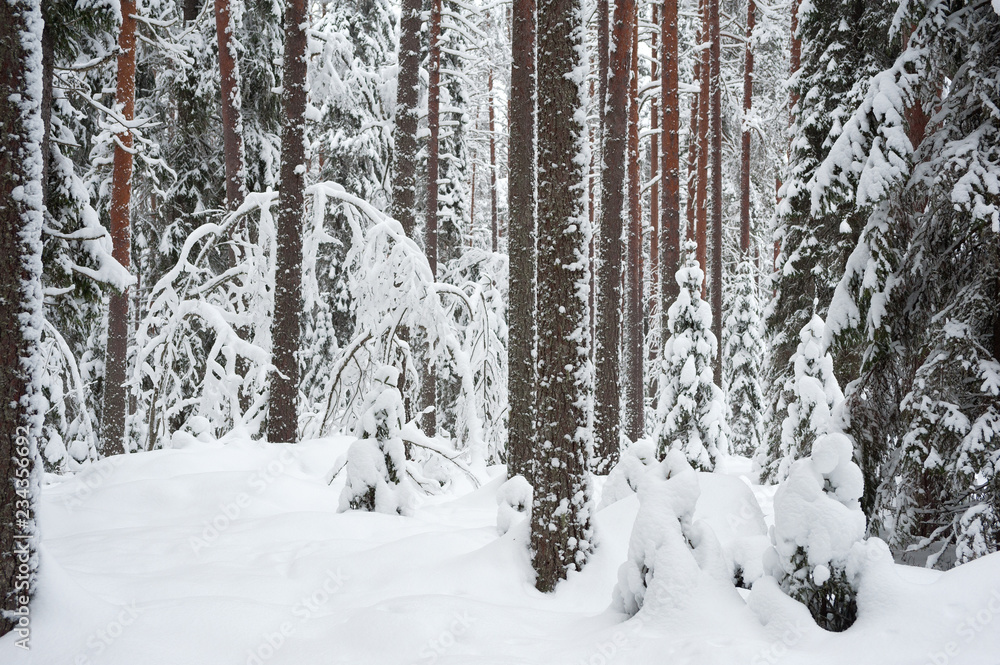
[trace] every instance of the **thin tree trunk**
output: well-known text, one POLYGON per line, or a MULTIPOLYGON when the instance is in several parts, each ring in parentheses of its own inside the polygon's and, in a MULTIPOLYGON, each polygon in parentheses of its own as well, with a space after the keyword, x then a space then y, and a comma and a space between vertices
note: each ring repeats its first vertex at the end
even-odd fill
POLYGON ((491 68, 488 78, 489 99, 488 116, 489 145, 490 155, 490 189, 491 217, 492 251, 497 253, 499 238, 496 175, 495 120, 493 85, 493 73, 491 68))
POLYGON ((602 174, 598 302, 595 359, 595 409, 594 418, 595 472, 605 473, 617 462, 620 443, 620 356, 622 257, 622 221, 624 216, 625 164, 628 136, 628 104, 632 25, 634 21, 635 0, 623 0, 615 5, 613 32, 615 48, 610 64, 603 146, 604 168, 602 174))
POLYGON ((531 513, 531 549, 537 589, 550 592, 571 568, 581 569, 592 547, 593 537, 589 521, 587 459, 589 446, 587 398, 589 394, 587 295, 586 235, 585 190, 586 164, 579 157, 584 154, 586 137, 581 116, 585 94, 582 83, 572 76, 583 68, 583 14, 580 0, 540 0, 538 10, 538 163, 543 165, 538 178, 538 360, 537 405, 538 429, 534 442, 535 488, 531 513))
POLYGON ((280 171, 281 180, 276 228, 277 244, 274 319, 272 323, 273 359, 275 370, 271 376, 268 428, 268 439, 273 442, 295 442, 297 438, 297 407, 299 368, 296 356, 299 346, 302 299, 301 276, 303 247, 302 224, 304 211, 305 131, 306 89, 307 13, 305 0, 285 0, 285 37, 282 97, 284 115, 280 171))
POLYGON ((723 237, 722 214, 722 146, 721 89, 721 44, 719 6, 719 0, 708 0, 710 21, 710 72, 711 94, 711 166, 712 232, 713 240, 711 273, 712 277, 711 290, 711 302, 713 318, 712 328, 716 338, 718 347, 715 360, 714 373, 716 385, 722 385, 722 294, 723 290, 722 273, 722 251, 723 237))
MULTIPOLYGON (((422 0, 402 0, 401 6, 397 86, 392 181, 392 215, 401 225, 408 238, 415 239, 416 212, 416 164, 418 149, 417 135, 419 108, 420 41, 422 0)), ((408 422, 412 417, 412 405, 405 388, 407 370, 405 356, 401 362, 398 388, 404 396, 405 417, 408 422)), ((403 327, 396 334, 403 344, 410 341, 409 329, 403 327)))
POLYGON ((41 334, 42 316, 42 149, 41 18, 38 2, 5 2, 0 5, 0 144, 0 333, 0 553, 0 636, 19 628, 5 648, 23 647, 26 653, 30 645, 30 627, 18 627, 19 620, 33 621, 27 601, 34 588, 38 553, 35 512, 42 472, 38 451, 43 415, 39 409, 41 394, 41 362, 37 342, 41 334))
POLYGON ((630 57, 628 158, 628 180, 629 206, 627 244, 628 249, 626 307, 624 334, 625 434, 632 442, 642 437, 644 426, 643 338, 642 214, 640 201, 638 73, 638 12, 633 10, 632 35, 630 57))
MULTIPOLYGON (((699 155, 699 114, 700 104, 699 100, 700 94, 696 92, 691 94, 689 134, 688 134, 687 169, 686 225, 686 231, 683 235, 687 240, 696 241, 696 209, 699 155)), ((695 61, 693 69, 694 81, 700 81, 700 61, 695 61)))
MULTIPOLYGON (((104 455, 123 454, 126 449, 126 421, 128 406, 126 382, 128 342, 129 304, 130 298, 127 290, 121 293, 113 293, 109 300, 102 433, 104 455)), ((111 203, 109 209, 110 233, 112 240, 112 256, 126 269, 130 267, 130 207, 133 164, 132 152, 133 136, 128 130, 118 134, 113 160, 111 203)), ((135 0, 124 0, 121 4, 122 22, 119 34, 119 47, 116 98, 116 107, 126 120, 134 119, 136 51, 136 21, 133 17, 137 12, 135 0)))
POLYGON ((750 248, 750 177, 751 133, 748 122, 752 107, 754 57, 751 45, 753 32, 755 24, 755 0, 748 0, 744 77, 743 124, 741 138, 741 175, 740 198, 741 203, 740 214, 741 229, 740 242, 741 253, 746 257, 750 248))
MULTIPOLYGON (((429 132, 427 167, 427 182, 425 232, 425 252, 432 275, 436 280, 438 245, 438 201, 440 106, 441 14, 441 0, 432 0, 429 28, 427 121, 429 132)), ((432 351, 428 343, 421 359, 421 384, 420 399, 422 412, 421 429, 429 436, 436 436, 436 370, 431 359, 432 351)))
MULTIPOLYGON (((668 310, 680 291, 674 276, 680 260, 680 185, 679 140, 680 105, 678 71, 678 0, 664 0, 661 28, 662 51, 661 56, 661 100, 663 107, 661 138, 662 166, 661 170, 662 190, 661 231, 658 250, 661 268, 659 276, 661 298, 659 303, 661 334, 663 344, 669 336, 668 310)), ((688 173, 689 177, 688 218, 693 221, 692 191, 695 150, 694 152, 695 123, 697 119, 696 106, 692 103, 692 130, 689 139, 688 173)))
MULTIPOLYGON (((661 140, 659 133, 660 118, 659 103, 654 96, 650 110, 649 175, 651 182, 649 204, 650 216, 649 293, 647 308, 647 326, 651 331, 659 325, 659 243, 660 227, 659 206, 660 178, 659 151, 661 140)), ((653 29, 651 31, 651 81, 656 82, 660 70, 658 40, 659 28, 659 5, 654 3, 651 8, 653 29)), ((649 360, 654 360, 658 352, 660 335, 650 334, 649 360)))
POLYGON ((41 7, 44 23, 41 39, 42 90, 41 103, 41 116, 43 124, 43 133, 41 145, 42 165, 41 193, 43 210, 47 208, 49 201, 49 177, 51 157, 50 142, 51 131, 52 101, 54 70, 54 56, 55 42, 53 34, 53 21, 49 16, 50 0, 42 0, 41 7))
MULTIPOLYGON (((244 201, 246 194, 246 179, 244 162, 241 109, 242 101, 239 66, 233 37, 236 27, 231 10, 231 0, 215 0, 216 28, 219 56, 221 99, 221 112, 223 124, 223 148, 225 164, 227 209, 231 211, 236 210, 244 201)), ((235 224, 231 232, 234 238, 239 236, 241 230, 235 224)), ((234 245, 234 263, 240 258, 234 245)))
POLYGON ((516 0, 513 5, 512 26, 512 54, 510 86, 509 139, 509 225, 508 252, 510 264, 509 278, 508 389, 509 411, 507 457, 508 477, 521 474, 534 483, 529 466, 534 438, 535 382, 535 367, 533 357, 535 346, 535 151, 535 0, 516 0))
MULTIPOLYGON (((791 18, 790 29, 791 35, 790 58, 790 74, 792 78, 795 78, 800 68, 801 60, 801 40, 798 36, 798 16, 801 0, 792 0, 791 7, 791 18)), ((790 124, 794 114, 794 109, 798 102, 798 95, 794 87, 792 87, 790 97, 790 124)))
MULTIPOLYGON (((710 114, 709 110, 710 88, 710 48, 702 48, 700 62, 700 91, 698 96, 699 108, 698 131, 698 175, 696 195, 696 230, 697 250, 696 254, 699 266, 706 275, 708 270, 707 261, 707 190, 709 175, 709 130, 710 114)), ((710 40, 708 0, 699 0, 702 23, 699 35, 699 43, 702 47, 710 40)), ((702 298, 706 296, 708 280, 704 280, 702 286, 702 298)))

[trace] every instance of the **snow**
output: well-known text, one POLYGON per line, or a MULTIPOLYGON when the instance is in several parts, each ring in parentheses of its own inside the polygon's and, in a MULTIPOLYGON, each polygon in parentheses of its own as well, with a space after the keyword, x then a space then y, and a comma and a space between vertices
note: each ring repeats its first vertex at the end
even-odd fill
POLYGON ((342 435, 296 445, 193 441, 188 448, 139 453, 95 462, 91 473, 47 478, 39 511, 42 536, 40 577, 32 617, 32 652, 14 648, 13 634, 0 639, 0 662, 8 664, 106 663, 110 665, 380 663, 526 664, 637 663, 920 663, 992 663, 1000 646, 1000 555, 990 555, 945 573, 896 565, 876 545, 860 552, 859 621, 845 633, 831 634, 816 627, 803 607, 787 597, 768 576, 760 578, 749 593, 711 575, 742 536, 761 533, 770 487, 749 487, 745 478, 682 469, 640 498, 628 497, 594 513, 598 545, 585 568, 547 596, 534 590, 523 528, 496 535, 497 500, 518 496, 524 485, 505 486, 502 467, 491 468, 494 479, 477 490, 466 485, 451 494, 417 499, 412 517, 336 510, 343 479, 327 485, 325 476, 354 440, 342 435), (694 552, 674 530, 658 552, 670 566, 641 611, 630 619, 611 604, 620 566, 628 560, 629 535, 640 519, 656 527, 667 510, 705 525, 694 552), (744 514, 748 517, 730 525, 727 516, 744 514))

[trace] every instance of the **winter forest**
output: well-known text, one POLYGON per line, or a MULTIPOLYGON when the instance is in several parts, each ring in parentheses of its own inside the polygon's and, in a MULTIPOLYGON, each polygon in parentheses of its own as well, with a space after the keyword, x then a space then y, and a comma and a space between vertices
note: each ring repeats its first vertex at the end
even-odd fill
POLYGON ((247 664, 804 664, 997 665, 1000 656, 1000 0, 0 0, 0 662, 51 665, 247 664))

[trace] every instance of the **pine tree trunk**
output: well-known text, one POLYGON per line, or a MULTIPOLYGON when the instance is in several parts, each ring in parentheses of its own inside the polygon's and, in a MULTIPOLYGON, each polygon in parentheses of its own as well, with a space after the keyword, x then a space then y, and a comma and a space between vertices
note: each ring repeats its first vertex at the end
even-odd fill
POLYGON ((583 82, 571 78, 582 69, 584 27, 581 0, 541 0, 538 5, 538 163, 546 166, 538 175, 538 366, 537 399, 538 429, 533 442, 535 481, 531 519, 531 547, 538 590, 550 592, 571 568, 580 569, 592 547, 587 474, 589 369, 588 348, 586 247, 585 172, 586 136, 580 119, 584 101, 583 82))
MULTIPOLYGON (((699 266, 707 276, 707 190, 709 175, 709 144, 710 48, 702 48, 699 66, 700 91, 698 97, 698 174, 696 194, 696 232, 697 250, 696 254, 699 266)), ((709 41, 709 17, 708 4, 710 0, 700 0, 701 28, 699 32, 699 44, 704 45, 709 41)), ((707 280, 702 282, 702 298, 706 296, 707 280)))
MULTIPOLYGON (((659 151, 661 140, 659 132, 660 106, 655 96, 651 102, 650 112, 649 177, 651 182, 649 204, 650 215, 649 294, 647 309, 647 328, 652 331, 658 326, 659 302, 660 285, 659 280, 659 243, 660 227, 659 206, 660 178, 659 151)), ((654 27, 651 31, 651 81, 655 82, 659 74, 658 44, 659 24, 659 5, 654 3, 651 8, 651 22, 654 27)), ((658 352, 659 336, 655 332, 650 335, 649 361, 655 359, 658 352)))
MULTIPOLYGON (((232 0, 215 0, 216 29, 219 54, 221 101, 221 112, 223 124, 223 148, 225 164, 227 210, 234 211, 243 203, 246 193, 241 114, 242 100, 240 85, 240 76, 235 44, 233 38, 236 27, 230 7, 232 0)), ((232 229, 231 233, 234 238, 239 236, 241 222, 232 229)), ((239 259, 234 245, 234 263, 239 259)))
MULTIPOLYGON (((791 7, 791 14, 790 31, 791 35, 790 58, 790 77, 794 78, 800 69, 801 63, 801 41, 798 36, 798 16, 801 0, 792 0, 791 7)), ((794 116, 794 109, 798 102, 798 95, 795 88, 792 86, 790 96, 790 125, 791 120, 794 116)))
MULTIPOLYGON (((34 512, 41 476, 38 448, 42 426, 40 362, 37 344, 42 328, 41 241, 42 215, 42 122, 41 13, 37 2, 11 1, 0 4, 0 189, 0 305, 0 417, 0 601, 0 637, 16 628, 21 614, 28 621, 28 599, 34 587, 37 558, 34 512)), ((7 648, 31 646, 27 628, 18 628, 14 641, 7 641, 7 648)))
MULTIPOLYGON (((661 176, 662 186, 661 232, 658 250, 660 257, 660 298, 659 307, 662 344, 669 338, 668 310, 680 291, 674 277, 680 261, 680 189, 679 136, 680 107, 678 71, 678 0, 664 0, 661 28, 662 51, 661 56, 661 77, 662 127, 660 136, 662 159, 661 176)), ((688 153, 689 193, 694 175, 693 170, 694 144, 692 138, 688 153)), ((697 135, 695 124, 697 119, 696 106, 692 104, 692 125, 691 138, 697 135)), ((693 210, 689 194, 688 215, 693 221, 693 210)))
POLYGON ((755 24, 755 14, 756 6, 754 0, 748 0, 744 76, 743 125, 741 137, 741 174, 740 197, 741 204, 740 213, 740 248, 745 259, 750 249, 750 168, 751 146, 751 132, 747 122, 752 109, 753 75, 754 59, 751 42, 755 24))
POLYGON ((495 120, 493 85, 493 73, 491 68, 488 77, 489 104, 488 111, 488 121, 490 160, 490 188, 492 251, 497 253, 499 238, 496 178, 495 120))
MULTIPOLYGON (((438 251, 438 201, 440 106, 441 16, 441 0, 432 0, 429 28, 427 121, 429 131, 427 167, 426 211, 424 235, 425 252, 432 275, 436 280, 438 251)), ((420 360, 421 374, 420 404, 423 414, 420 421, 422 431, 429 436, 436 435, 436 372, 430 357, 432 351, 428 343, 423 349, 420 360)))
POLYGON ((417 137, 419 106, 421 0, 402 0, 399 43, 399 72, 397 80, 397 100, 395 112, 395 121, 392 184, 392 215, 402 226, 407 236, 413 240, 415 231, 416 165, 418 146, 417 137))
POLYGON ((268 429, 268 437, 271 442, 295 442, 297 438, 297 404, 299 377, 297 353, 299 347, 302 300, 302 259, 303 253, 302 226, 304 210, 305 137, 307 24, 306 0, 285 0, 285 40, 282 102, 284 112, 280 172, 281 180, 276 228, 277 244, 274 318, 272 324, 273 356, 274 371, 271 376, 268 429))
POLYGON ((509 417, 508 425, 507 468, 509 477, 521 474, 534 484, 528 464, 532 454, 531 443, 534 439, 535 371, 533 356, 535 345, 535 119, 535 0, 516 0, 513 5, 512 28, 512 57, 510 81, 509 178, 509 223, 508 252, 510 264, 509 281, 508 382, 509 417))
POLYGON ((715 359, 714 369, 715 385, 722 386, 722 304, 723 300, 722 261, 723 230, 722 223, 722 128, 721 105, 721 44, 719 6, 719 0, 708 0, 710 24, 710 72, 711 94, 711 165, 712 233, 713 237, 711 275, 711 302, 713 318, 712 327, 718 347, 715 359))
POLYGON ((620 368, 619 363, 621 339, 622 225, 624 216, 625 161, 628 144, 628 104, 632 25, 634 21, 635 0, 623 0, 615 5, 613 32, 615 48, 608 72, 609 78, 602 154, 604 162, 601 190, 601 208, 595 362, 595 411, 594 418, 595 472, 605 473, 617 462, 620 443, 620 368))
MULTIPOLYGON (((401 6, 397 86, 392 179, 392 216, 399 222, 408 238, 415 239, 416 214, 416 170, 418 147, 417 137, 419 109, 420 40, 422 0, 402 0, 401 6)), ((401 364, 398 387, 404 398, 406 421, 412 419, 412 405, 405 389, 407 368, 404 358, 401 364)), ((397 336, 404 344, 410 341, 409 330, 404 327, 398 331, 397 336)))
POLYGON ((626 310, 624 333, 625 435, 634 442, 644 433, 643 331, 642 218, 640 200, 639 111, 638 88, 638 12, 633 10, 632 35, 630 58, 628 159, 628 180, 629 206, 627 244, 628 248, 626 310))
MULTIPOLYGON (((109 299, 108 324, 105 365, 105 381, 103 401, 102 455, 123 454, 126 449, 126 420, 128 408, 128 392, 125 385, 127 370, 129 308, 130 296, 127 290, 121 293, 113 293, 109 299)), ((109 216, 113 258, 126 268, 130 268, 130 209, 133 162, 132 152, 133 138, 131 132, 125 131, 118 134, 113 158, 112 187, 109 216)), ((123 18, 119 34, 119 47, 116 98, 116 107, 126 121, 134 118, 136 54, 136 20, 131 17, 137 13, 135 0, 122 0, 121 9, 123 18)))

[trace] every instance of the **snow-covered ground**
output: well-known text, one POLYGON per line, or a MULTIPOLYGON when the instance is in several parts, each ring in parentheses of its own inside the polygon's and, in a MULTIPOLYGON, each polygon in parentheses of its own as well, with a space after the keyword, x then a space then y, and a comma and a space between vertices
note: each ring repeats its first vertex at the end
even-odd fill
MULTIPOLYGON (((534 591, 522 528, 498 537, 496 492, 503 480, 501 468, 482 488, 456 486, 448 495, 421 498, 412 517, 336 511, 343 478, 328 486, 324 479, 351 441, 340 437, 289 446, 252 443, 207 443, 104 460, 75 477, 48 479, 38 516, 43 533, 41 571, 31 617, 31 652, 15 648, 13 633, 0 640, 0 663, 154 665, 444 663, 469 665, 526 663, 582 665, 659 663, 732 665, 746 663, 989 665, 1000 663, 1000 553, 943 573, 889 564, 864 580, 859 599, 859 621, 843 634, 818 630, 805 609, 769 585, 758 585, 748 606, 744 589, 691 595, 676 610, 626 617, 613 609, 611 599, 639 505, 634 495, 597 511, 598 552, 584 569, 547 596, 534 591)), ((721 467, 732 477, 703 482, 698 511, 708 520, 735 498, 745 465, 734 459, 721 467)), ((753 495, 769 521, 773 488, 753 487, 753 495)))

